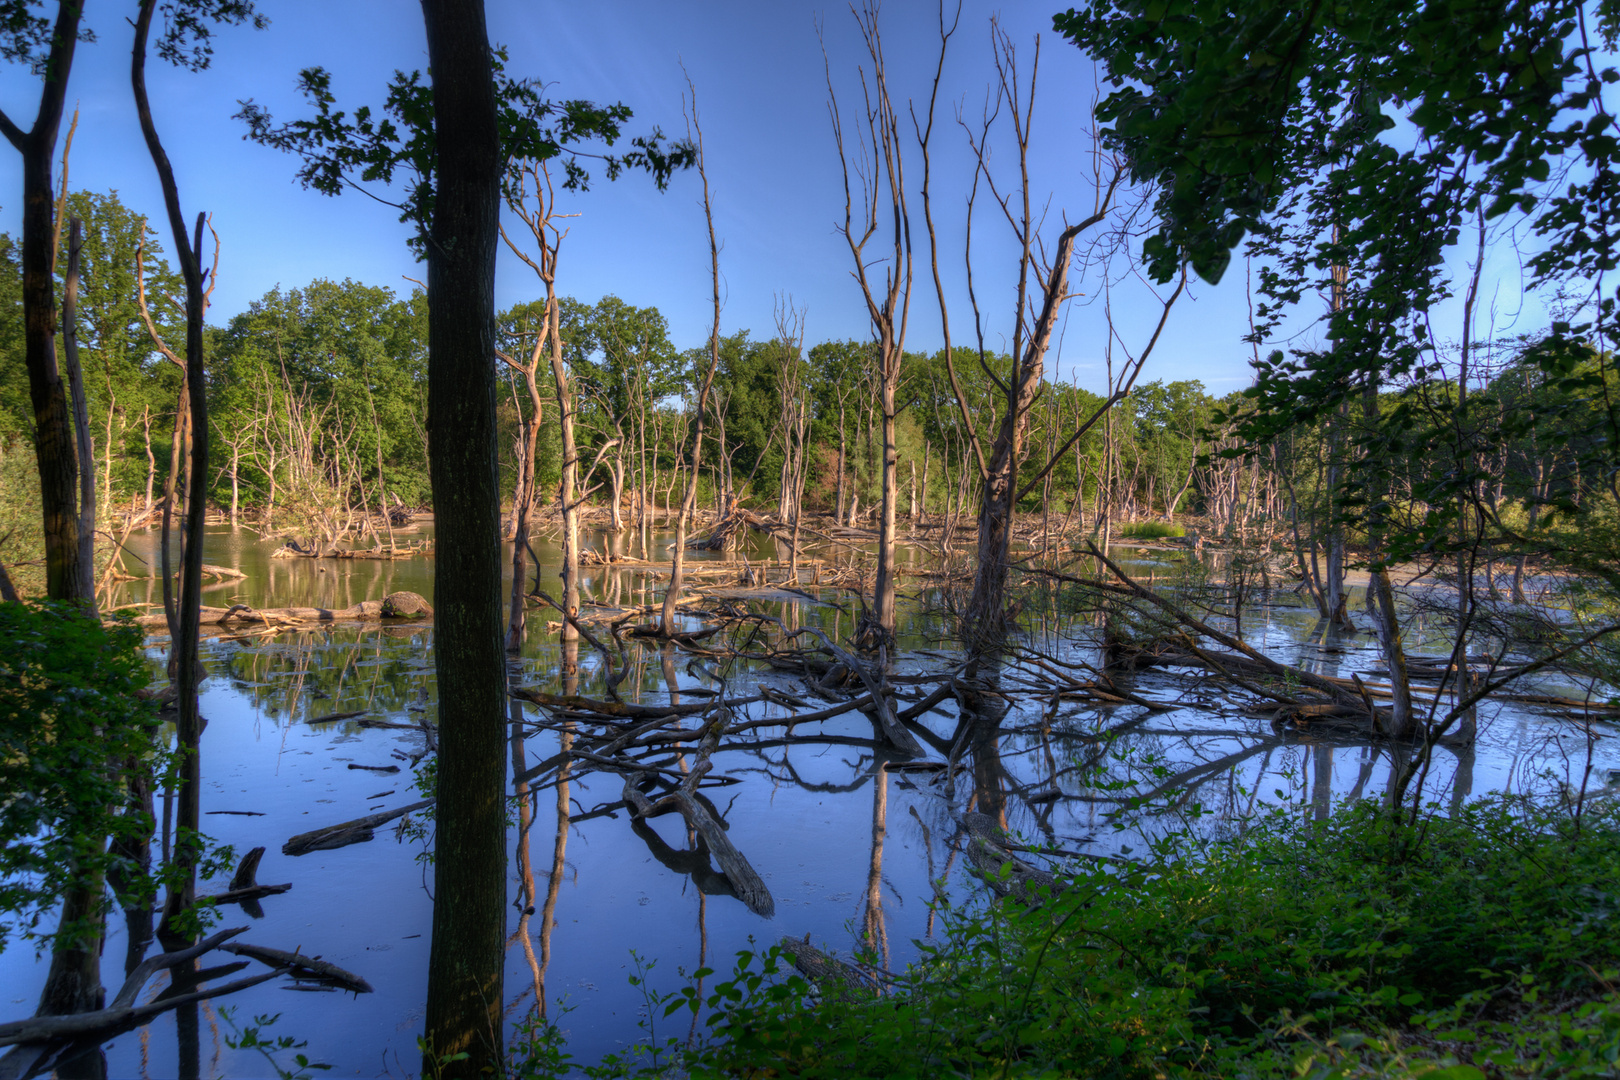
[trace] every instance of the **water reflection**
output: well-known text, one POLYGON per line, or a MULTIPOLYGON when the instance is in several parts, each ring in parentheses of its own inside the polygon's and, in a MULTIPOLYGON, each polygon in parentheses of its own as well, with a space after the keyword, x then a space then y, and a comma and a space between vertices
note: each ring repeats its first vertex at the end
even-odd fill
MULTIPOLYGON (((1374 745, 1281 735, 1222 688, 1171 672, 1142 673, 1117 688, 1171 707, 1159 710, 1060 695, 1033 656, 1102 667, 1100 651, 1075 640, 1095 631, 1096 613, 1065 610, 1055 592, 1030 600, 1026 646, 964 675, 940 705, 911 726, 934 767, 916 768, 892 759, 862 712, 796 726, 792 716, 824 708, 801 673, 627 639, 622 697, 675 709, 769 690, 778 697, 740 709, 712 754, 714 771, 691 795, 768 886, 776 914, 769 925, 743 903, 705 834, 680 816, 626 816, 624 777, 569 756, 610 731, 513 699, 506 720, 512 776, 513 911, 507 954, 512 1015, 567 1002, 572 1051, 588 1062, 634 1037, 640 999, 625 983, 629 949, 659 959, 658 986, 749 945, 807 933, 834 950, 868 949, 890 967, 914 957, 912 942, 938 930, 930 900, 937 881, 958 897, 979 889, 965 872, 959 816, 974 810, 1027 841, 1095 854, 1128 854, 1169 827, 1227 828, 1281 798, 1320 821, 1344 798, 1384 797, 1400 763, 1374 745)), ((357 998, 256 987, 228 1003, 243 1015, 281 1013, 279 1033, 309 1040, 311 1056, 345 1070, 376 1070, 378 1052, 413 1061, 425 979, 428 900, 417 840, 381 828, 371 842, 292 859, 274 854, 285 837, 404 803, 426 743, 421 723, 436 716, 431 625, 354 624, 291 631, 218 633, 205 641, 205 827, 223 844, 270 847, 266 880, 295 882, 292 892, 267 899, 251 940, 325 956, 366 976, 380 991, 357 998)), ((270 547, 243 530, 211 533, 205 559, 249 574, 210 591, 210 603, 346 606, 400 589, 431 595, 431 560, 343 561, 269 558, 270 547)), ((1338 676, 1375 665, 1369 642, 1333 630, 1281 594, 1251 598, 1243 618, 1244 637, 1311 671, 1338 676)), ((1476 791, 1512 786, 1516 757, 1550 721, 1497 704, 1481 707, 1481 745, 1437 753, 1424 783, 1453 807, 1476 791)), ((193 1008, 113 1041, 100 1068, 116 1075, 212 1075, 262 1070, 262 1060, 205 1052, 204 1014, 193 1008)), ((543 632, 549 616, 535 618, 512 668, 515 683, 541 692, 601 697, 612 668, 597 651, 543 632)), ((900 708, 933 689, 928 674, 957 668, 942 593, 923 580, 901 626, 900 708)), ((820 602, 731 594, 730 604, 779 620, 785 633, 813 626, 840 641, 856 614, 848 593, 805 586, 820 602)), ((661 597, 660 575, 633 564, 586 566, 582 587, 617 618, 661 597)), ((146 951, 150 914, 132 910, 110 936, 107 964, 126 970, 146 951)), ((656 801, 698 767, 691 740, 642 760, 667 771, 648 796, 656 801)), ((586 538, 589 549, 619 556, 664 555, 668 533, 586 538)), ((780 583, 791 554, 758 537, 744 554, 780 583)), ((0 953, 0 987, 38 985, 29 958, 0 953)), ((707 575, 694 552, 694 579, 714 596, 736 588, 740 564, 707 575)), ((119 604, 155 599, 154 581, 123 584, 119 604)), ((542 581, 556 576, 556 545, 536 539, 542 581)), ((737 640, 756 655, 764 644, 745 635, 737 640)))

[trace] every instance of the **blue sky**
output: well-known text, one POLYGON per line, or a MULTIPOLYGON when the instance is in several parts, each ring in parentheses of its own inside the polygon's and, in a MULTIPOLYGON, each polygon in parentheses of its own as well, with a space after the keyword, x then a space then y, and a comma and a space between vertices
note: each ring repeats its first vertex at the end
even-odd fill
MULTIPOLYGON (((511 50, 510 70, 545 80, 553 96, 624 102, 637 112, 628 132, 682 132, 683 63, 697 87, 723 252, 724 333, 749 328, 757 339, 774 336, 773 301, 783 292, 808 309, 808 340, 869 336, 869 325, 838 224, 842 217, 842 182, 828 119, 826 77, 815 26, 822 21, 834 80, 848 111, 865 56, 849 9, 789 3, 615 0, 569 5, 490 0, 491 38, 511 50)), ((325 66, 342 105, 378 104, 392 71, 426 67, 420 8, 409 0, 260 1, 271 27, 222 31, 211 71, 191 75, 153 61, 149 77, 157 123, 176 168, 185 212, 211 211, 225 247, 210 321, 221 323, 270 289, 327 277, 409 290, 404 276, 419 277, 394 211, 352 192, 334 200, 298 187, 292 158, 244 141, 238 100, 252 98, 282 120, 307 114, 294 86, 300 68, 325 66)), ((590 302, 607 293, 663 311, 681 348, 705 341, 709 319, 708 253, 696 172, 681 175, 661 194, 642 176, 630 176, 565 200, 558 210, 574 214, 559 267, 559 291, 590 302)), ((161 224, 161 200, 129 100, 129 5, 91 4, 88 17, 100 40, 80 48, 68 96, 82 111, 70 167, 73 187, 118 192, 125 202, 161 224)), ((1027 71, 1036 33, 1043 35, 1031 157, 1034 202, 1048 207, 1049 224, 1087 213, 1092 199, 1087 116, 1097 86, 1089 58, 1051 32, 1047 4, 1017 4, 1000 12, 1027 71)), ((972 171, 957 111, 971 124, 980 117, 992 78, 988 5, 969 2, 946 62, 934 156, 936 207, 954 336, 963 344, 972 321, 962 272, 963 206, 972 171)), ((1199 379, 1217 393, 1247 385, 1246 306, 1241 263, 1218 288, 1198 283, 1174 315, 1144 378, 1199 379)), ((927 1, 889 0, 881 14, 893 93, 925 104, 937 52, 936 7, 927 1)), ((975 280, 991 348, 1009 340, 1016 252, 998 209, 984 201, 975 219, 975 280)), ((1069 315, 1054 367, 1059 378, 1099 388, 1106 335, 1096 280, 1069 315)), ((934 350, 942 340, 918 201, 911 209, 918 261, 907 347, 934 350)), ((1116 326, 1132 351, 1146 341, 1159 306, 1122 266, 1112 297, 1116 326)), ((0 72, 0 107, 25 127, 32 120, 38 89, 25 70, 0 72)), ((0 152, 0 229, 18 230, 22 182, 16 154, 0 152)), ((503 253, 496 290, 502 306, 537 296, 538 285, 528 268, 503 253)), ((1001 183, 1013 182, 1016 163, 1003 126, 991 160, 1001 183)), ((921 162, 908 145, 910 175, 920 182, 921 162)))

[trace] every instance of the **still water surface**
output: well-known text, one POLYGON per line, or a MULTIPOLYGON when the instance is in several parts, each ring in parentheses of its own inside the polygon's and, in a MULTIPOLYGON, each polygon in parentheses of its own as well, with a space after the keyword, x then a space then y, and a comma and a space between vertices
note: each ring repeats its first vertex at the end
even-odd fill
MULTIPOLYGON (((525 946, 515 906, 508 925, 508 1017, 522 1018, 539 995, 568 1032, 575 1058, 590 1062, 637 1039, 643 999, 627 980, 639 958, 656 963, 651 982, 668 991, 702 965, 728 970, 736 950, 803 935, 845 954, 865 941, 893 966, 905 965, 937 927, 929 907, 935 877, 962 898, 978 892, 959 855, 954 816, 969 808, 1004 811, 1009 827, 1033 840, 1099 853, 1128 854, 1176 815, 1132 818, 1120 813, 1121 800, 1177 782, 1188 792, 1178 805, 1211 813, 1201 827, 1219 829, 1264 803, 1290 801, 1302 813, 1323 814, 1342 796, 1377 797, 1391 776, 1387 750, 1277 737, 1266 718, 1244 714, 1222 689, 1159 673, 1139 676, 1136 693, 1183 706, 1169 712, 1067 705, 1041 725, 1042 703, 966 740, 965 767, 950 781, 937 772, 889 771, 859 713, 798 730, 835 738, 722 754, 714 770, 741 781, 703 789, 776 900, 774 918, 759 918, 740 903, 676 814, 633 824, 623 810, 592 814, 621 797, 616 775, 591 774, 537 793, 526 845, 538 895, 525 946), (1108 780, 1127 784, 1116 791, 1082 768, 1100 753, 1108 780)), ((343 712, 410 725, 435 711, 431 626, 338 625, 308 632, 205 639, 204 830, 239 853, 264 844, 260 883, 292 882, 292 891, 264 899, 262 920, 227 907, 219 925, 252 925, 242 940, 321 957, 365 977, 377 991, 359 996, 267 983, 202 1008, 196 1061, 182 1048, 172 1012, 105 1047, 111 1076, 272 1076, 261 1056, 229 1048, 222 1006, 241 1024, 260 1014, 281 1014, 268 1034, 295 1036, 335 1076, 416 1075, 428 954, 432 881, 421 842, 383 826, 371 842, 289 858, 279 850, 288 836, 418 800, 408 759, 423 749, 421 732, 313 720, 343 712)), ((431 558, 377 562, 269 558, 275 545, 244 529, 210 531, 204 559, 249 575, 208 590, 206 604, 345 606, 403 588, 432 598, 431 558)), ((1576 725, 1510 705, 1484 705, 1476 750, 1438 753, 1427 791, 1443 804, 1485 790, 1522 790, 1584 767, 1584 744, 1576 725)), ((1325 638, 1312 612, 1283 592, 1244 618, 1247 638, 1287 662, 1338 675, 1378 667, 1371 635, 1325 638)), ((901 673, 945 669, 954 651, 938 593, 907 586, 901 638, 901 673)), ((620 691, 627 700, 670 701, 717 685, 687 654, 647 647, 620 691)), ((25 945, 0 953, 0 1019, 31 1012, 45 972, 25 945)), ((824 603, 750 602, 787 623, 847 634, 854 614, 849 593, 816 590, 824 603)), ((564 654, 538 611, 520 661, 522 684, 564 691, 564 654)), ((642 569, 584 568, 586 590, 601 601, 627 605, 658 600, 663 585, 642 569)), ((1036 615, 1029 642, 1048 653, 1095 659, 1076 620, 1036 615)), ((558 751, 556 732, 514 724, 513 761, 531 765, 558 751)), ((104 956, 104 982, 121 984, 127 942, 116 912, 104 956)), ((757 681, 802 694, 790 677, 736 667, 727 692, 745 694, 757 681)), ((578 692, 601 696, 601 661, 582 643, 576 664, 578 692)), ((925 724, 947 744, 956 730, 955 706, 947 702, 925 724)), ((639 540, 591 536, 586 545, 640 556, 639 540)), ((126 584, 116 603, 157 600, 153 581, 126 584)), ((544 581, 555 584, 557 548, 537 543, 544 581)), ((519 896, 518 813, 513 810, 511 896, 519 896)), ((1144 573, 1183 555, 1137 555, 1144 573)), ((769 540, 754 537, 753 560, 773 558, 769 540)), ((672 536, 654 534, 651 554, 661 559, 672 536)), ((515 717, 539 718, 536 706, 514 704, 515 717)), ((143 537, 135 550, 149 559, 154 538, 143 537)))

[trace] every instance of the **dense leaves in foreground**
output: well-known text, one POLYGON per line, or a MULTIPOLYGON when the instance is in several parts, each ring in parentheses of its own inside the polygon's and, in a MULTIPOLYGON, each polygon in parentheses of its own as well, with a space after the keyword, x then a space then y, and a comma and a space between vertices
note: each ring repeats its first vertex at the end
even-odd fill
MULTIPOLYGON (((734 972, 706 993, 693 984, 666 996, 649 990, 649 1039, 636 1052, 584 1070, 590 1076, 650 1076, 683 1069, 694 1075, 779 1076, 1394 1077, 1612 1077, 1620 1067, 1620 938, 1614 882, 1620 879, 1620 816, 1612 805, 1588 807, 1583 817, 1494 798, 1428 823, 1422 836, 1399 830, 1371 803, 1351 806, 1328 821, 1309 821, 1280 810, 1234 838, 1213 842, 1175 836, 1139 865, 1083 865, 1038 906, 945 907, 946 933, 882 995, 817 991, 797 975, 779 950, 740 954, 734 972), (689 1013, 702 1017, 706 1039, 660 1038, 657 1021, 676 1022, 689 1013)), ((569 1067, 561 1029, 540 1022, 513 1073, 549 1077, 569 1067)))
MULTIPOLYGON (((127 863, 121 842, 149 835, 153 825, 147 808, 132 802, 125 776, 160 768, 156 707, 136 694, 147 681, 139 627, 123 622, 102 623, 70 603, 0 603, 0 723, 0 883, 0 950, 14 931, 27 938, 44 937, 37 928, 69 887, 104 876, 125 889, 150 890, 145 874, 127 863)), ((54 931, 57 942, 91 927, 60 926, 54 931)))

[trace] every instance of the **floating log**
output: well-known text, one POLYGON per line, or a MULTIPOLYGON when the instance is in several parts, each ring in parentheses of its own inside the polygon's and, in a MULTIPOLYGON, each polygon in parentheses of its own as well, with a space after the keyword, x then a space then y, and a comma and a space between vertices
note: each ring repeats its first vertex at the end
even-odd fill
POLYGON ((427 799, 394 810, 381 812, 323 828, 296 835, 283 844, 282 852, 290 856, 302 855, 311 851, 330 849, 370 840, 376 827, 433 804, 434 799, 427 799))
POLYGON ((310 725, 334 722, 357 718, 365 715, 365 710, 352 711, 328 714, 313 718, 307 721, 310 725))
POLYGON ((250 850, 242 859, 227 891, 198 899, 197 904, 212 903, 217 907, 227 904, 238 904, 246 914, 256 919, 264 917, 264 910, 257 902, 264 897, 284 893, 291 889, 291 883, 271 885, 262 885, 256 882, 257 867, 265 849, 262 845, 250 850))
POLYGON ((294 979, 319 981, 358 993, 372 993, 374 988, 363 978, 317 957, 309 957, 298 953, 245 943, 233 942, 220 946, 221 950, 237 955, 247 956, 292 975, 294 979))

